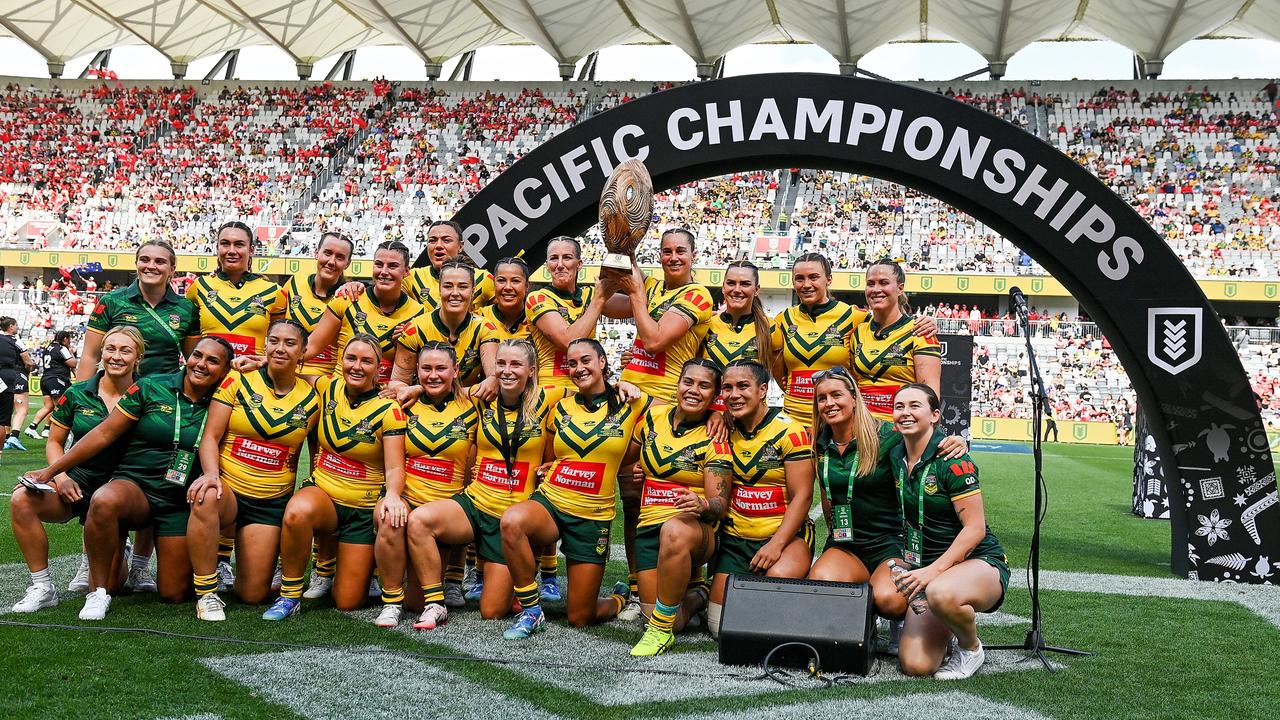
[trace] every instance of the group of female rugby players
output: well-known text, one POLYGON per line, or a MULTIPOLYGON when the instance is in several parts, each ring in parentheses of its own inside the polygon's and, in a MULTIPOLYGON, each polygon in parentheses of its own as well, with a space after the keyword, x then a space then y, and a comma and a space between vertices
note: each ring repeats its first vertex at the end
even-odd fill
POLYGON ((530 288, 530 268, 519 257, 500 260, 491 274, 462 261, 459 227, 440 221, 428 230, 429 266, 414 270, 406 246, 392 241, 377 246, 368 283, 345 278, 354 246, 338 232, 322 236, 313 268, 279 285, 252 272, 252 230, 230 222, 217 231, 218 271, 197 279, 183 298, 170 288, 177 257, 165 242, 151 240, 137 250, 137 281, 103 296, 92 315, 76 382, 56 400, 44 468, 26 475, 12 497, 12 522, 33 581, 15 612, 57 605, 43 523, 82 521, 89 586, 81 619, 102 620, 128 575, 127 533, 152 534, 157 558, 155 588, 166 602, 186 602, 194 590, 198 618, 224 620, 220 589, 256 605, 279 593, 262 618, 280 621, 300 612, 302 598, 331 594, 339 610, 362 605, 376 570, 383 605, 376 625, 393 628, 409 607, 420 630, 432 630, 471 598, 486 619, 516 615, 504 638, 524 639, 546 627, 541 601, 564 599, 569 624, 586 626, 639 610, 649 622, 632 655, 659 655, 694 618, 717 635, 727 576, 732 573, 870 583, 879 614, 899 622, 901 667, 909 674, 967 678, 983 662, 973 614, 998 608, 1009 580, 1003 550, 986 526, 976 468, 963 441, 940 434, 938 389, 941 363, 932 320, 910 316, 901 267, 885 260, 866 269, 866 312, 831 297, 829 260, 813 252, 797 258, 791 274, 798 303, 770 319, 761 306, 758 270, 748 261, 733 262, 724 274, 722 309, 694 278, 695 240, 687 230, 668 230, 660 240, 661 278, 605 271, 593 285, 579 285, 579 241, 556 237, 546 247, 549 286, 530 288), (637 336, 619 371, 593 336, 600 317, 633 319, 637 336), (618 497, 630 578, 600 597, 618 497), (817 485, 829 534, 817 561, 810 508, 817 485), (556 544, 568 562, 565 596, 556 581, 556 544), (785 390, 783 409, 765 403, 771 378, 785 390), (463 597, 469 547, 479 570, 463 597), (310 449, 301 487, 295 487, 302 448, 310 449))

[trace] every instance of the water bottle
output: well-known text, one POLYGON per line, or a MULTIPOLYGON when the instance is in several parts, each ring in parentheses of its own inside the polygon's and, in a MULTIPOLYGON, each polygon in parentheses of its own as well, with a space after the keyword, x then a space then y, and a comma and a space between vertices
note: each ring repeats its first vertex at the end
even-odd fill
MULTIPOLYGON (((908 601, 909 606, 914 613, 921 614, 928 608, 928 603, 925 590, 921 589, 911 597, 908 601)), ((900 586, 899 579, 909 570, 892 559, 889 562, 891 573, 891 577, 896 586, 900 586)))

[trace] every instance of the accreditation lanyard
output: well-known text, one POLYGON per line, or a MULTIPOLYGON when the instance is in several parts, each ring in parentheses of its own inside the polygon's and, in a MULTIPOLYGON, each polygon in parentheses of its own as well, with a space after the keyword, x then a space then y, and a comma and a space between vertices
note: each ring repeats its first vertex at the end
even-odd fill
POLYGON ((176 344, 181 345, 181 337, 163 321, 146 300, 143 297, 141 305, 144 309, 162 330, 163 330, 173 339, 176 344))
MULTIPOLYGON (((930 472, 935 470, 936 459, 926 466, 918 488, 918 526, 914 527, 906 520, 905 505, 906 480, 914 474, 907 472, 905 463, 899 471, 898 483, 900 504, 904 512, 903 522, 905 539, 904 561, 913 568, 920 567, 922 563, 923 553, 923 532, 925 525, 924 496, 924 478, 928 476, 930 472)), ((914 469, 919 471, 919 465, 914 469)))
POLYGON ((819 474, 822 481, 825 494, 831 506, 832 513, 830 530, 834 541, 847 541, 852 540, 852 501, 855 479, 856 469, 859 463, 859 452, 855 447, 848 483, 848 502, 840 504, 834 503, 829 478, 830 461, 829 456, 830 448, 823 450, 821 457, 821 466, 819 474))
MULTIPOLYGON (((172 459, 165 473, 165 481, 180 486, 185 486, 189 477, 195 458, 195 451, 180 448, 180 439, 182 427, 182 395, 180 389, 175 392, 174 433, 173 443, 174 447, 172 459)), ((196 447, 200 443, 207 418, 207 412, 201 420, 196 436, 196 447)))

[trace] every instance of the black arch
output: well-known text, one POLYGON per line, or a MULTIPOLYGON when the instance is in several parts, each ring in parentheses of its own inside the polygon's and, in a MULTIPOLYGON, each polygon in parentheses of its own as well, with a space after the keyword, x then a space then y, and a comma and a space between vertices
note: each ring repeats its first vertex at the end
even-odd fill
MULTIPOLYGON (((466 230, 467 251, 486 264, 521 251, 532 262, 542 262, 547 237, 578 234, 595 222, 596 202, 613 163, 642 149, 657 191, 691 180, 736 171, 808 166, 886 178, 934 195, 989 225, 1033 257, 1068 288, 1104 330, 1131 379, 1165 457, 1174 458, 1180 475, 1168 479, 1174 502, 1174 571, 1203 579, 1263 583, 1247 571, 1257 556, 1280 557, 1280 507, 1276 507, 1275 475, 1263 425, 1243 366, 1209 303, 1183 263, 1126 202, 1074 161, 1031 135, 985 112, 936 94, 899 84, 831 75, 795 73, 736 77, 680 87, 636 99, 574 126, 526 155, 476 195, 454 217, 466 230), (1093 208, 1115 225, 1111 238, 1067 237, 1082 215, 1093 208), (806 121, 806 138, 797 140, 800 109, 828 110, 840 104, 840 132, 806 121), (1040 217, 1040 197, 1015 198, 1034 173, 1043 187, 1066 186, 1040 217), (710 143, 710 116, 731 117, 736 102, 743 123, 741 138, 722 128, 719 143, 710 143), (947 168, 942 160, 952 143, 976 153, 982 138, 987 143, 974 173, 967 172, 960 152, 947 168), (751 138, 752 127, 773 106, 783 131, 751 138), (1210 545, 1207 535, 1194 532, 1214 514, 1231 521, 1210 545), (669 131, 673 116, 681 139, 701 129, 703 142, 679 148, 669 131), (850 137, 851 126, 875 120, 877 109, 886 117, 882 128, 850 137), (585 164, 579 188, 570 182, 567 166, 585 164), (943 145, 937 153, 920 152, 939 131, 943 145), (995 161, 1002 156, 1014 187, 1000 192, 1006 174, 995 161), (523 182, 528 206, 522 210, 515 194, 523 182), (913 126, 913 153, 904 149, 913 126), (996 187, 984 180, 984 172, 992 172, 996 187), (1011 155, 1021 159, 1021 167, 1009 164, 1011 155)), ((1090 227, 1100 231, 1105 221, 1098 219, 1090 227)))

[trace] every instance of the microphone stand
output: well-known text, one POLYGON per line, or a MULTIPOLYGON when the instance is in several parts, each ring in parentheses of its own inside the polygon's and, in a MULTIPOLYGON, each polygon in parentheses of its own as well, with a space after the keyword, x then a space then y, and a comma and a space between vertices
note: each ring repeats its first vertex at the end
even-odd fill
POLYGON ((1032 436, 1034 471, 1034 515, 1028 571, 1029 577, 1028 585, 1032 608, 1031 625, 1022 644, 990 645, 987 649, 998 650, 1026 650, 1029 654, 1022 660, 1038 659, 1049 672, 1057 672, 1046 657, 1046 651, 1075 656, 1092 656, 1090 652, 1047 645, 1043 637, 1039 579, 1041 526, 1045 515, 1047 490, 1043 475, 1042 420, 1045 404, 1049 401, 1032 342, 1032 330, 1025 302, 1015 302, 1015 307, 1024 336, 1029 367, 1032 399, 1032 436))

